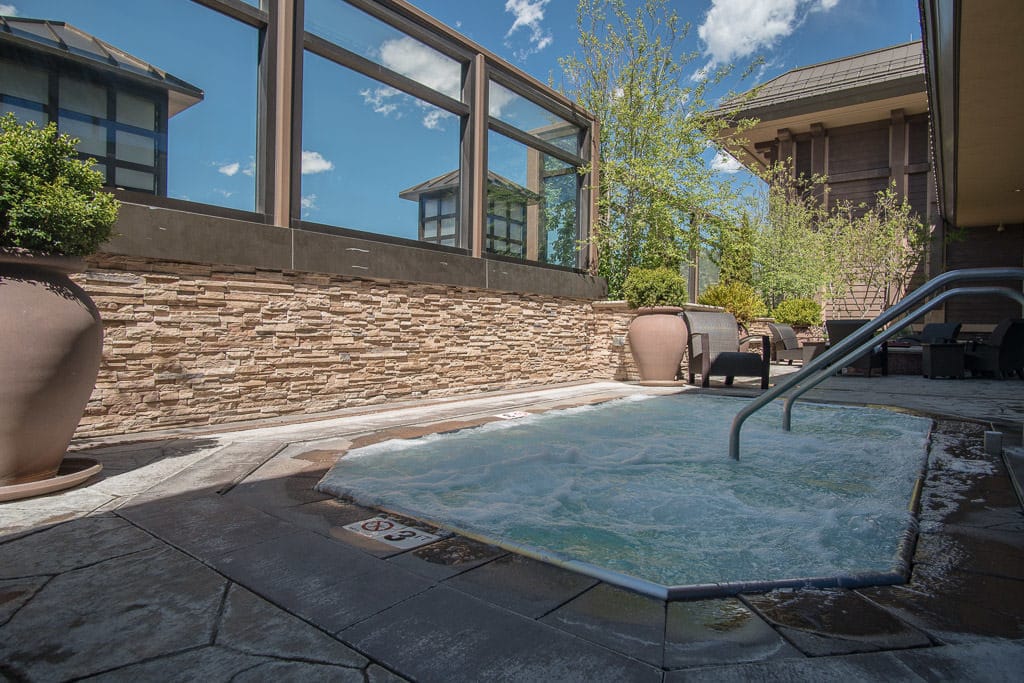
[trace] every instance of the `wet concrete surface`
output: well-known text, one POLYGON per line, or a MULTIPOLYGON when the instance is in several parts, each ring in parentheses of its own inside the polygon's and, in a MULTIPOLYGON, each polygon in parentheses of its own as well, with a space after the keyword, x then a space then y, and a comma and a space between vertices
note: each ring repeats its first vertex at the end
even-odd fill
MULTIPOLYGON (((379 438, 379 432, 417 434, 439 426, 473 424, 508 410, 538 410, 657 390, 601 383, 377 412, 333 422, 170 438, 139 444, 94 444, 88 453, 109 465, 103 478, 82 488, 30 501, 0 504, 0 680, 265 680, 269 678, 361 681, 432 680, 602 681, 761 680, 1019 680, 1024 645, 1024 517, 1002 462, 982 449, 984 425, 947 420, 938 423, 920 505, 920 532, 907 585, 853 589, 785 590, 727 598, 666 603, 395 515, 395 520, 441 536, 435 543, 403 551, 342 528, 380 512, 321 495, 312 488, 332 461, 353 444, 379 438)), ((831 393, 855 396, 873 382, 873 404, 884 398, 879 379, 841 378, 831 393)), ((965 409, 972 417, 985 411, 976 400, 965 409)), ((901 385, 894 385, 890 400, 900 406, 901 385)))

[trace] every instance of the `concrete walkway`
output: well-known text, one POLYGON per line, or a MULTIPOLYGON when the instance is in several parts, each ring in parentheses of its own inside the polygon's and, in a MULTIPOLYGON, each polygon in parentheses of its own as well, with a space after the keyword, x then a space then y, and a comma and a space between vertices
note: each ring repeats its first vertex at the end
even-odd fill
POLYGON ((981 434, 995 422, 1017 439, 1024 419, 1024 381, 831 378, 812 398, 899 406, 945 416, 934 435, 911 582, 907 585, 850 590, 794 590, 688 602, 665 603, 407 520, 396 519, 442 539, 405 552, 342 529, 346 525, 378 513, 331 499, 312 489, 341 451, 382 435, 410 435, 467 425, 513 410, 539 411, 633 394, 675 391, 608 382, 569 385, 344 413, 326 420, 231 430, 189 430, 78 444, 106 466, 101 476, 77 489, 28 501, 0 503, 0 680, 423 680, 610 681, 753 680, 1019 680, 1024 654, 1024 518, 1001 459, 984 453, 981 434))

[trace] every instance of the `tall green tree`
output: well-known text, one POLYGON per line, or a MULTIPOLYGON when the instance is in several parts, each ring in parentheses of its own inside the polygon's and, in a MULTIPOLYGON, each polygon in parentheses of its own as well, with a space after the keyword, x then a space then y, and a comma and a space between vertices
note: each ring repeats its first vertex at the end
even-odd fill
POLYGON ((826 253, 826 240, 820 229, 827 219, 827 213, 818 199, 825 181, 824 177, 794 177, 791 165, 779 161, 767 170, 763 192, 751 198, 742 215, 755 227, 753 238, 754 286, 761 293, 769 307, 773 308, 784 300, 794 298, 815 298, 821 295, 830 278, 829 264, 826 253))
POLYGON ((727 124, 724 117, 711 116, 707 102, 708 90, 729 73, 731 66, 710 70, 695 67, 700 53, 682 49, 691 28, 669 6, 668 0, 645 0, 631 13, 623 0, 580 0, 578 7, 579 52, 559 60, 566 77, 566 94, 596 115, 600 121, 600 191, 592 235, 600 251, 597 273, 608 280, 610 296, 621 297, 622 283, 632 267, 667 267, 678 269, 687 261, 690 248, 698 244, 700 228, 733 191, 704 160, 711 141, 720 138, 727 124))
POLYGON ((823 231, 827 242, 827 255, 830 272, 827 294, 829 298, 842 300, 850 314, 863 317, 877 310, 885 310, 904 296, 927 253, 931 235, 930 227, 923 223, 904 197, 897 193, 893 183, 876 194, 874 201, 853 206, 850 202, 838 202, 829 215, 823 231))

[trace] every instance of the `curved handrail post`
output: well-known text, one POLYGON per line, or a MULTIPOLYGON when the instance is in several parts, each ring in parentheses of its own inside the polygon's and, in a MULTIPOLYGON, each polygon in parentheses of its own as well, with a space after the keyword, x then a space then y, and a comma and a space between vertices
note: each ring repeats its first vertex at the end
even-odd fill
POLYGON ((899 302, 814 359, 799 372, 784 380, 754 400, 736 414, 730 430, 729 454, 732 459, 739 460, 739 434, 743 424, 749 416, 802 381, 812 373, 835 364, 835 360, 844 356, 856 347, 873 338, 875 330, 890 322, 935 292, 954 282, 965 280, 989 281, 994 280, 1024 280, 1024 268, 1001 267, 965 269, 949 271, 933 278, 899 302))

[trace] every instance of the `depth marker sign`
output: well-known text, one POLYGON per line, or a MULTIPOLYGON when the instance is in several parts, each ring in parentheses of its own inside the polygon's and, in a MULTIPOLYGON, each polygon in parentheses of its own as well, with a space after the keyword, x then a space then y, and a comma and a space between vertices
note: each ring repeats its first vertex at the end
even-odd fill
POLYGON ((415 548, 441 539, 441 537, 398 523, 385 517, 377 517, 344 525, 344 529, 403 550, 415 548))

